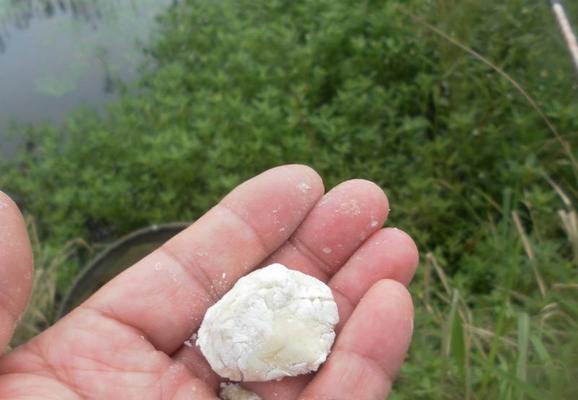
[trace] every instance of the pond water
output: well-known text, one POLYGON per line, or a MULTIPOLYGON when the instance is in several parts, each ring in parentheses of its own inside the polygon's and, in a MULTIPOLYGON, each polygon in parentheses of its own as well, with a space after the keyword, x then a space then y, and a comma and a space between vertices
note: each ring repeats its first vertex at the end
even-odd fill
POLYGON ((143 62, 142 46, 151 36, 155 26, 155 17, 166 8, 175 5, 179 0, 0 0, 0 157, 9 157, 17 148, 18 138, 8 138, 7 133, 12 122, 35 123, 48 121, 59 122, 79 106, 86 106, 101 110, 105 104, 115 98, 115 84, 118 80, 129 82, 136 77, 138 68, 143 62))

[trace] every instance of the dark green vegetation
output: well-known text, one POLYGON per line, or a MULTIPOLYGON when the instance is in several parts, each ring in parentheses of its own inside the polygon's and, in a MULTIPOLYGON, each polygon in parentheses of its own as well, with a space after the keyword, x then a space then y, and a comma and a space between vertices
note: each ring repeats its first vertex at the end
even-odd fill
MULTIPOLYGON (((139 95, 127 94, 103 120, 85 112, 69 120, 63 130, 49 126, 26 129, 36 147, 17 161, 3 167, 0 185, 17 196, 27 213, 36 219, 43 257, 56 257, 65 242, 80 238, 93 245, 153 222, 195 219, 239 182, 271 166, 291 162, 306 163, 319 170, 329 186, 355 176, 374 180, 388 192, 392 205, 390 225, 399 226, 415 236, 423 252, 422 265, 413 286, 416 306, 415 340, 395 390, 394 399, 540 399, 573 398, 578 365, 578 222, 576 214, 578 169, 569 146, 576 148, 578 124, 577 80, 546 2, 487 0, 387 1, 311 0, 301 1, 191 0, 162 18, 163 34, 149 51, 154 62, 139 84, 139 95), (555 133, 514 85, 487 65, 404 13, 414 13, 485 57, 516 80, 531 96, 559 133, 555 133)), ((59 269, 62 286, 87 251, 81 250, 59 269)))

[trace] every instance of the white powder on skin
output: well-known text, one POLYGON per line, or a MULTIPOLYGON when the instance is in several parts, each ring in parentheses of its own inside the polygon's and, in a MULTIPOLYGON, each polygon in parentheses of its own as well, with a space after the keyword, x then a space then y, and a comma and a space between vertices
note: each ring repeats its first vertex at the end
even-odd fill
POLYGON ((221 400, 262 400, 262 398, 256 394, 241 387, 240 385, 232 383, 221 383, 219 396, 221 400))
POLYGON ((303 193, 307 193, 310 189, 311 191, 311 186, 304 182, 299 184, 298 183, 297 188, 303 193))
POLYGON ((237 381, 267 381, 316 371, 326 359, 335 338, 334 326, 339 322, 337 307, 329 287, 317 279, 297 271, 291 270, 280 264, 273 264, 242 277, 221 300, 209 308, 198 332, 197 344, 214 371, 222 377, 237 381))
POLYGON ((351 200, 341 203, 337 211, 342 213, 345 214, 358 215, 361 213, 361 209, 359 205, 355 199, 351 199, 351 200))

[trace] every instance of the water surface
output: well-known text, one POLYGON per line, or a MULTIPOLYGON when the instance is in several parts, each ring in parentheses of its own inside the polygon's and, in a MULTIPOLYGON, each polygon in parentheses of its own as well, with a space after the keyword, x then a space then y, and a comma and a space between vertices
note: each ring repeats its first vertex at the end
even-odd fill
POLYGON ((0 0, 0 156, 7 157, 14 152, 18 140, 7 139, 7 131, 12 122, 32 123, 61 121, 75 109, 84 106, 102 110, 104 105, 116 97, 115 84, 118 80, 129 82, 136 77, 138 67, 143 61, 142 47, 154 32, 155 17, 167 7, 176 4, 176 0, 0 0))

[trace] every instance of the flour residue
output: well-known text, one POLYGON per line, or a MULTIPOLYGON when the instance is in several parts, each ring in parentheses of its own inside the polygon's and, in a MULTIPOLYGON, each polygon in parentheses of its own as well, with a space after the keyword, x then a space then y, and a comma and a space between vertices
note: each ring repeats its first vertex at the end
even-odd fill
POLYGON ((171 279, 176 285, 180 285, 181 282, 180 281, 178 278, 177 273, 174 271, 170 271, 170 275, 171 279))
POLYGON ((351 200, 341 203, 338 208, 337 211, 344 214, 357 215, 361 214, 361 209, 358 203, 355 199, 351 199, 351 200))
POLYGON ((276 208, 272 210, 273 218, 273 223, 276 225, 280 224, 281 221, 280 220, 279 215, 280 207, 276 207, 276 208))
POLYGON ((208 256, 208 253, 206 251, 202 250, 198 250, 194 253, 199 257, 204 257, 208 256))
POLYGON ((311 186, 308 184, 304 182, 303 182, 299 184, 298 183, 297 188, 303 193, 307 193, 311 190, 311 186))

